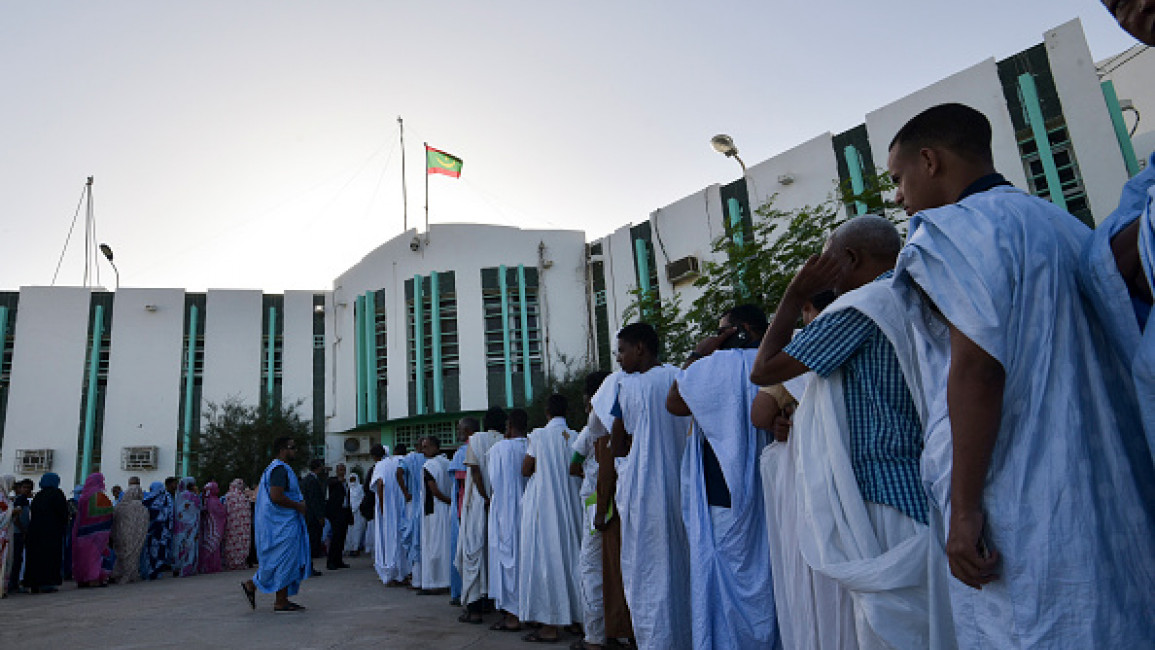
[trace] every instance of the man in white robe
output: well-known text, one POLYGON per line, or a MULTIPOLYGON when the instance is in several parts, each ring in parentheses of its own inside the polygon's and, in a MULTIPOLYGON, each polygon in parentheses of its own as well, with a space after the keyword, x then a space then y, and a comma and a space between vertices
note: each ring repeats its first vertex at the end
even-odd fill
MULTIPOLYGON (((584 632, 583 645, 586 650, 599 650, 605 644, 606 634, 603 587, 602 534, 593 524, 596 507, 596 489, 599 467, 595 453, 595 444, 597 440, 609 435, 608 429, 593 410, 592 400, 611 374, 603 371, 597 371, 586 376, 584 389, 585 409, 588 417, 587 425, 572 443, 574 454, 570 464, 570 474, 582 478, 579 495, 583 508, 579 570, 583 610, 584 632)), ((613 379, 611 390, 616 390, 616 379, 613 379)))
MULTIPOLYGON (((399 586, 409 573, 408 558, 401 545, 399 533, 401 522, 404 516, 405 500, 403 491, 397 480, 397 473, 400 456, 386 455, 376 463, 372 471, 371 487, 376 496, 375 502, 376 514, 371 522, 374 539, 373 548, 374 566, 382 582, 388 586, 399 586)), ((397 451, 401 454, 405 453, 404 445, 399 445, 397 451)))
POLYGON ((465 458, 466 476, 465 495, 462 506, 461 525, 456 552, 456 563, 462 574, 462 589, 461 602, 467 608, 459 620, 463 622, 480 622, 484 600, 489 594, 488 540, 487 536, 488 518, 492 489, 488 474, 488 451, 505 436, 499 432, 505 429, 505 412, 498 407, 493 407, 486 413, 484 421, 485 431, 475 432, 469 435, 465 458))
POLYGON ((577 572, 582 517, 577 479, 569 475, 569 462, 572 456, 571 445, 577 434, 568 429, 565 418, 567 403, 564 396, 555 393, 547 399, 547 415, 551 418, 545 427, 530 432, 522 473, 529 477, 523 498, 521 528, 519 588, 519 614, 522 620, 542 623, 541 629, 523 637, 527 641, 546 641, 559 639, 558 627, 582 622, 582 607, 577 572))
POLYGON ((431 436, 424 441, 424 453, 426 460, 423 466, 424 493, 422 501, 421 552, 421 586, 420 595, 440 593, 447 593, 450 585, 451 551, 451 514, 450 507, 452 500, 449 494, 453 487, 453 479, 448 470, 449 460, 441 451, 438 438, 431 436))
POLYGON ((764 311, 753 305, 742 305, 730 310, 720 319, 718 333, 699 343, 669 392, 666 408, 675 415, 694 417, 694 427, 682 461, 683 516, 690 547, 694 646, 698 648, 774 648, 778 642, 773 584, 758 456, 766 443, 766 433, 754 427, 750 418, 751 406, 758 389, 749 379, 757 347, 768 325, 764 311))
POLYGON ((457 429, 459 445, 446 468, 453 481, 453 485, 450 495, 451 499, 450 508, 451 515, 450 538, 450 571, 451 575, 450 594, 450 606, 461 606, 462 578, 457 562, 456 551, 458 547, 461 518, 461 508, 463 499, 466 474, 465 461, 468 437, 479 425, 476 418, 469 417, 459 420, 457 429))
POLYGON ((527 480, 522 471, 527 448, 527 413, 522 409, 512 409, 508 415, 505 439, 494 444, 487 453, 487 473, 491 488, 488 524, 489 595, 495 602, 495 606, 505 617, 490 629, 508 631, 520 631, 518 588, 522 499, 527 480))
POLYGON ((896 198, 912 216, 909 238, 896 267, 895 286, 905 292, 932 411, 923 460, 923 481, 947 523, 945 545, 955 629, 961 647, 1131 648, 1155 646, 1155 626, 1136 622, 1155 620, 1155 554, 1151 458, 1132 442, 1141 431, 1133 416, 1112 407, 1112 387, 1126 373, 1089 317, 1077 283, 1078 259, 1091 237, 1090 229, 1052 204, 1011 187, 994 169, 989 121, 978 111, 956 103, 932 107, 908 121, 891 142, 887 169, 897 185, 896 198))
POLYGON ((689 418, 671 415, 664 404, 679 369, 658 363, 659 339, 653 327, 645 323, 633 323, 618 332, 618 361, 625 375, 620 380, 610 442, 616 457, 621 457, 615 499, 621 523, 621 568, 623 585, 638 647, 644 650, 688 648, 692 645, 689 547, 681 510, 680 466, 690 424, 689 418))
POLYGON ((424 513, 425 484, 423 478, 423 467, 426 460, 425 454, 418 450, 424 448, 425 437, 417 439, 416 445, 418 449, 410 452, 401 459, 399 464, 398 479, 405 484, 404 494, 406 502, 405 516, 400 530, 402 545, 407 556, 410 569, 410 588, 421 590, 421 531, 424 513))

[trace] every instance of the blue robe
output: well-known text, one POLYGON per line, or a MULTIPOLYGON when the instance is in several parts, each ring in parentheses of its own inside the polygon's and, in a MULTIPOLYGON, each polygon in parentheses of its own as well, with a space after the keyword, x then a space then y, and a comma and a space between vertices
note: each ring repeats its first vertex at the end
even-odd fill
POLYGON ((774 648, 779 640, 761 478, 758 465, 759 455, 766 442, 766 434, 753 426, 750 420, 751 405, 759 388, 748 380, 756 350, 722 350, 695 362, 677 376, 680 395, 694 414, 694 425, 681 462, 682 510, 690 548, 694 648, 774 648), (717 531, 708 502, 703 471, 703 440, 710 441, 730 492, 729 527, 717 531))
MULTIPOLYGON (((406 551, 411 567, 419 565, 421 561, 421 526, 424 512, 423 497, 424 491, 423 470, 425 455, 418 452, 411 452, 399 461, 405 472, 406 486, 412 498, 407 504, 401 534, 402 544, 406 551)), ((420 582, 420 575, 414 575, 414 582, 420 582)))
MULTIPOLYGON (((454 454, 448 468, 449 473, 454 477, 451 498, 451 514, 450 557, 456 559, 460 524, 460 505, 458 501, 459 493, 455 473, 457 471, 466 472, 465 460, 468 444, 463 444, 454 454)), ((451 563, 451 599, 459 600, 462 592, 462 574, 454 559, 451 563)))
POLYGON ((923 478, 933 500, 949 522, 952 453, 946 382, 949 365, 949 330, 915 289, 921 290, 947 321, 1001 364, 1006 377, 998 435, 987 474, 983 498, 988 540, 1001 555, 998 579, 977 591, 950 577, 951 602, 959 647, 1019 648, 1024 647, 1069 648, 1153 647, 1155 636, 1155 552, 1151 458, 1128 443, 1141 429, 1136 419, 1113 409, 1112 387, 1126 371, 1107 348, 1088 315, 1077 284, 1079 257, 1091 238, 1091 230, 1050 203, 1008 187, 1000 187, 913 216, 909 240, 900 255, 894 282, 908 297, 924 373, 924 397, 930 409, 922 466, 923 478))
POLYGON ((269 480, 272 469, 282 465, 286 470, 290 482, 284 494, 289 500, 304 502, 296 474, 284 461, 274 460, 264 471, 259 485, 254 514, 255 542, 259 567, 253 578, 254 585, 263 593, 272 593, 287 588, 290 596, 297 594, 300 585, 311 573, 312 569, 308 534, 304 516, 295 510, 276 505, 271 502, 269 480))
POLYGON ((154 580, 162 577, 171 570, 171 543, 174 514, 174 503, 171 495, 165 490, 162 482, 157 481, 152 483, 143 501, 149 512, 149 525, 140 561, 141 577, 146 580, 154 580))

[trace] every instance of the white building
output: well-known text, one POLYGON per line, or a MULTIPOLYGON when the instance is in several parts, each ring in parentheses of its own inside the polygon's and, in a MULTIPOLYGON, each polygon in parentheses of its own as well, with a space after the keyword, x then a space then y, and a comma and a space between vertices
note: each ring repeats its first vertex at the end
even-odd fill
MULTIPOLYGON (((718 260, 710 244, 737 225, 748 229, 754 210, 776 194, 775 207, 786 210, 823 203, 839 183, 861 187, 884 165, 890 139, 906 120, 931 105, 957 100, 982 110, 992 121, 995 165, 1013 184, 1057 201, 1092 226, 1114 209, 1122 185, 1155 146, 1155 130, 1136 120, 1140 114, 1155 115, 1155 54, 1138 47, 1095 65, 1077 20, 1045 33, 1042 42, 1004 60, 985 60, 864 116, 862 124, 841 132, 820 134, 772 158, 750 166, 745 178, 704 188, 589 243, 582 232, 462 224, 433 226, 429 233, 408 232, 386 242, 338 277, 330 291, 289 291, 281 296, 243 290, 122 289, 115 293, 84 288, 30 287, 0 294, 0 472, 35 478, 47 468, 79 483, 86 449, 89 467, 103 471, 112 485, 138 474, 144 483, 184 472, 184 451, 201 429, 204 405, 234 397, 248 404, 302 402, 303 416, 313 422, 314 442, 328 461, 366 466, 371 443, 410 444, 420 435, 433 434, 450 443, 456 419, 491 406, 525 406, 553 378, 592 365, 611 367, 613 342, 634 287, 656 288, 664 298, 679 293, 687 306, 698 296, 690 281, 701 262, 718 260)), ((844 209, 857 214, 867 207, 851 201, 844 209)))

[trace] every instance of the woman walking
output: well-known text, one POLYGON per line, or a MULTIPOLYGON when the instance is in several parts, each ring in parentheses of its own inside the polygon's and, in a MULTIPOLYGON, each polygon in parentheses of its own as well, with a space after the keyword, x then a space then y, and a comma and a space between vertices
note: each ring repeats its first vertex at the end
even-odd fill
POLYGON ((186 577, 197 574, 198 543, 201 502, 199 496, 192 491, 196 483, 192 477, 186 477, 179 482, 175 504, 175 521, 173 535, 173 569, 175 575, 186 577))
POLYGON ((74 526, 73 563, 73 576, 79 587, 101 587, 107 585, 114 561, 114 556, 109 545, 109 541, 113 523, 113 505, 109 497, 104 494, 105 482, 103 475, 98 472, 90 475, 86 480, 78 502, 78 511, 74 526))
POLYGON ((174 512, 174 501, 161 481, 151 483, 149 492, 144 496, 143 505, 147 508, 149 517, 148 528, 144 546, 141 556, 141 576, 146 580, 155 580, 172 570, 172 560, 170 551, 172 539, 174 512))
POLYGON ((24 583, 33 593, 54 592, 62 582, 62 564, 64 544, 70 514, 68 501, 63 491, 59 489, 60 477, 54 473, 45 473, 39 483, 41 488, 32 501, 30 508, 31 517, 26 539, 26 561, 24 583))
POLYGON ((252 506, 244 492, 244 481, 238 478, 232 481, 225 499, 226 518, 225 533, 222 558, 225 570, 245 569, 252 539, 252 506))
POLYGON ((350 506, 353 514, 353 521, 348 533, 344 550, 347 555, 354 557, 359 555, 366 532, 367 521, 358 509, 366 494, 357 474, 350 473, 348 481, 350 506))
POLYGON ((120 503, 115 506, 113 517, 112 539, 116 557, 116 561, 111 578, 111 582, 134 582, 140 579, 140 560, 149 525, 149 511, 141 502, 143 494, 139 485, 130 485, 123 493, 120 503))
POLYGON ((199 554, 199 572, 203 574, 220 572, 222 568, 221 558, 222 542, 226 526, 226 508, 219 496, 219 487, 217 483, 210 481, 204 488, 204 498, 199 554))

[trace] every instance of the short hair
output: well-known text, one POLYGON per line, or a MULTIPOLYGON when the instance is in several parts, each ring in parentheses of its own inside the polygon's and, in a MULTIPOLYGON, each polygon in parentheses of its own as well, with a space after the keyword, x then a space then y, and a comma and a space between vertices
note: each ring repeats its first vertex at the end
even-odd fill
POLYGON ((760 338, 764 335, 768 325, 768 320, 764 311, 758 306, 751 304, 743 304, 734 307, 727 311, 725 315, 729 320, 732 326, 737 326, 741 324, 748 325, 755 335, 760 338))
POLYGON ((163 480, 165 484, 175 483, 179 481, 178 477, 172 476, 167 477, 163 480))
POLYGON ((502 432, 504 431, 507 418, 505 410, 498 406, 491 406, 486 412, 484 416, 484 426, 487 431, 493 431, 502 432))
POLYGON ((518 431, 525 432, 528 430, 528 414, 525 409, 516 408, 509 411, 508 416, 508 424, 518 431))
POLYGON ((655 357, 659 357, 660 344, 658 335, 654 327, 647 323, 643 322, 636 322, 625 326, 617 333, 617 338, 631 344, 641 344, 655 357))
POLYGON ((28 478, 25 478, 17 483, 16 485, 21 486, 30 487, 28 488, 33 488, 35 484, 33 480, 28 478))
POLYGON ((547 414, 552 417, 564 417, 568 409, 568 400, 563 394, 555 393, 549 396, 547 400, 547 414))
POLYGON ((440 440, 438 436, 426 436, 425 439, 427 443, 433 445, 436 449, 440 449, 441 445, 440 440))
POLYGON ((394 446, 394 455, 401 456, 405 456, 408 452, 408 447, 403 443, 401 443, 394 446))
POLYGON ((604 382, 607 377, 611 376, 609 372, 599 370, 589 373, 586 377, 584 383, 584 391, 585 395, 592 397, 598 390, 604 382))
POLYGON ((471 432, 475 433, 480 430, 480 422, 474 417, 465 417, 461 419, 460 423, 471 432))
POLYGON ((274 455, 279 455, 282 450, 286 449, 293 440, 292 436, 282 436, 275 439, 273 445, 273 451, 274 455))
POLYGON ((309 461, 308 466, 309 470, 315 471, 323 467, 325 462, 319 458, 314 458, 309 461))
POLYGON ((875 260, 885 261, 894 264, 903 244, 902 239, 893 223, 886 219, 875 215, 862 215, 848 220, 838 227, 831 236, 831 240, 839 245, 858 249, 875 260))
POLYGON ((370 449, 370 454, 373 458, 380 459, 385 456, 385 451, 383 445, 379 443, 373 445, 370 449))
POLYGON ((905 150, 912 148, 937 147, 946 149, 972 161, 987 163, 994 162, 991 148, 992 132, 990 122, 983 113, 971 107, 957 103, 948 103, 932 107, 911 118, 895 135, 887 149, 892 150, 897 146, 905 150))

